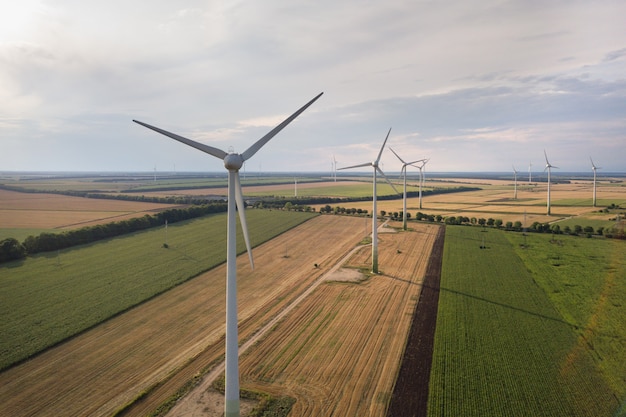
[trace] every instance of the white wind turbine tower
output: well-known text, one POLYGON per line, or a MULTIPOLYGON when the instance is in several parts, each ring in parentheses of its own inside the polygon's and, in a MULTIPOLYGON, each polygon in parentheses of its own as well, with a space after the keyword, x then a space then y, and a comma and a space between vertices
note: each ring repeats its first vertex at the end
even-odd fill
POLYGON ((531 173, 532 162, 529 162, 529 166, 528 170, 529 176, 529 185, 531 185, 532 179, 532 171, 531 173))
POLYGON ((337 162, 333 153, 332 158, 332 173, 334 181, 335 183, 337 180, 337 172, 336 174, 337 168, 337 162))
POLYGON ((550 215, 550 195, 551 173, 551 168, 559 168, 551 165, 548 160, 546 153, 544 149, 544 154, 546 162, 546 167, 545 165, 544 171, 548 170, 546 171, 548 172, 547 191, 547 214, 550 215))
POLYGON ((422 209, 422 186, 423 188, 424 180, 423 169, 425 169, 425 166, 429 159, 422 159, 420 165, 412 165, 419 169, 420 173, 419 194, 419 208, 422 209))
POLYGON ((593 177, 593 207, 596 207, 596 171, 597 169, 601 169, 601 167, 596 167, 591 157, 590 156, 591 165, 592 163, 593 177))
POLYGON ((514 177, 514 199, 517 199, 517 175, 518 171, 516 170, 514 166, 513 165, 514 177))
POLYGON ((411 165, 418 162, 422 162, 425 160, 423 159, 410 162, 405 162, 391 147, 390 149, 393 153, 402 163, 402 167, 401 172, 403 175, 403 230, 407 230, 407 209, 406 202, 407 198, 406 181, 406 169, 407 165, 411 165))
POLYGON ((225 370, 225 417, 240 416, 239 397, 238 332, 236 282, 236 207, 238 210, 244 238, 252 269, 254 268, 244 211, 245 209, 239 175, 239 171, 244 162, 248 160, 271 139, 319 98, 324 93, 321 93, 310 101, 256 142, 241 154, 232 152, 228 153, 222 150, 186 138, 136 120, 132 121, 178 141, 223 160, 228 173, 227 269, 226 310, 226 346, 225 353, 226 357, 225 370))
POLYGON ((390 128, 377 157, 375 161, 338 169, 341 170, 369 166, 373 167, 373 200, 372 223, 372 273, 378 273, 378 245, 377 222, 377 209, 376 205, 377 201, 377 173, 380 173, 391 186, 397 192, 395 188, 387 178, 383 172, 378 166, 380 161, 381 156, 391 130, 390 128))

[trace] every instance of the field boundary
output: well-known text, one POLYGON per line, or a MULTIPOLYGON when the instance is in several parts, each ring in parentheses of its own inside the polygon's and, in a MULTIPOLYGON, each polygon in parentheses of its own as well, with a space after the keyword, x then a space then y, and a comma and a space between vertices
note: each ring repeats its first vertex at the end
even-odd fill
POLYGON ((387 414, 388 417, 400 417, 411 416, 420 417, 427 416, 428 391, 432 361, 438 306, 441 273, 445 235, 445 226, 440 226, 428 264, 424 281, 418 302, 415 307, 414 314, 400 368, 396 382, 394 386, 387 414))

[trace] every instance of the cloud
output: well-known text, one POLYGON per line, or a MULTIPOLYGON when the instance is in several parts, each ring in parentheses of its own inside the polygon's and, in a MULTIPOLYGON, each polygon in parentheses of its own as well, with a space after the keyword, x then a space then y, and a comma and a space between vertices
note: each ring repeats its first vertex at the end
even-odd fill
POLYGON ((152 169, 154 164, 190 170, 223 169, 221 163, 131 123, 134 118, 221 148, 243 150, 322 90, 325 95, 254 156, 269 170, 326 169, 332 154, 347 165, 372 159, 390 126, 390 145, 421 156, 432 156, 431 169, 509 169, 512 159, 529 159, 549 144, 569 154, 598 152, 604 168, 626 170, 615 147, 625 136, 626 28, 618 17, 626 15, 626 5, 619 2, 588 3, 471 1, 462 3, 389 1, 383 4, 352 2, 226 2, 192 0, 182 5, 162 0, 127 2, 119 0, 90 4, 74 0, 42 3, 24 19, 20 31, 0 32, 0 133, 2 146, 10 146, 12 156, 0 151, 0 166, 16 169, 66 169, 70 167, 117 170, 152 169))

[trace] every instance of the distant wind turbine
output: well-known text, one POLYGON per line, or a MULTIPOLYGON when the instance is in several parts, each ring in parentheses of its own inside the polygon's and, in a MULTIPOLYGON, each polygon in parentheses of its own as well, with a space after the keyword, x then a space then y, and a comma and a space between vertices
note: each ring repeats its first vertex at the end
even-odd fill
POLYGON ((544 154, 546 162, 546 167, 545 165, 544 171, 548 170, 546 171, 548 172, 547 191, 547 214, 549 215, 551 214, 550 209, 550 196, 551 174, 551 169, 553 168, 557 168, 558 170, 558 167, 554 166, 551 165, 548 160, 546 153, 544 149, 544 154))
POLYGON ((593 206, 596 207, 596 171, 597 169, 601 169, 601 167, 596 167, 591 157, 590 156, 591 165, 592 163, 593 177, 593 206))
POLYGON ((310 101, 256 142, 241 154, 233 152, 228 153, 220 149, 209 146, 147 124, 136 120, 132 120, 143 126, 204 152, 223 160, 228 173, 227 268, 226 311, 226 338, 225 389, 225 417, 240 416, 239 397, 238 332, 236 282, 236 208, 238 208, 239 216, 246 246, 252 269, 254 267, 247 226, 244 213, 245 209, 239 175, 239 171, 244 162, 248 160, 271 139, 319 98, 324 93, 321 93, 310 101))
POLYGON ((517 175, 518 171, 516 170, 514 166, 513 165, 514 177, 514 199, 517 199, 517 175))
POLYGON ((368 166, 373 167, 373 200, 372 223, 372 273, 378 273, 378 245, 377 222, 377 173, 380 173, 383 178, 391 185, 393 189, 397 192, 395 188, 387 178, 379 166, 380 159, 391 130, 390 128, 375 161, 352 166, 341 168, 338 170, 342 170, 368 166))
POLYGON ((407 165, 412 165, 419 162, 423 162, 425 160, 423 159, 410 162, 405 162, 390 146, 389 150, 390 149, 393 153, 402 163, 401 173, 403 174, 403 230, 407 230, 407 208, 406 204, 407 200, 406 177, 406 171, 407 165))
POLYGON ((425 168, 426 163, 430 160, 428 159, 423 159, 420 165, 412 165, 419 169, 420 173, 419 194, 419 208, 422 209, 422 189, 424 182, 424 176, 423 171, 425 168))
POLYGON ((529 185, 531 184, 532 180, 532 171, 531 173, 532 162, 529 162, 529 166, 528 170, 529 176, 529 185))
POLYGON ((336 174, 337 168, 337 162, 334 155, 332 155, 332 173, 334 181, 335 183, 337 180, 337 172, 336 174))

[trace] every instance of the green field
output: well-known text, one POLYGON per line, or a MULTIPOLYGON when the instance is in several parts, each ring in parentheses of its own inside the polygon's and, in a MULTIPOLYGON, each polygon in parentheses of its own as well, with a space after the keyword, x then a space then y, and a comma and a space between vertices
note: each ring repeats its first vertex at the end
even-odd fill
MULTIPOLYGON (((208 174, 195 176, 177 175, 157 175, 156 181, 151 173, 140 175, 97 176, 37 177, 19 180, 12 178, 0 177, 0 184, 28 191, 55 192, 111 192, 115 193, 122 192, 147 192, 166 189, 171 190, 177 190, 206 188, 227 187, 227 177, 223 175, 208 174)), ((241 178, 242 186, 293 183, 293 177, 287 176, 263 176, 251 175, 246 178, 241 178)), ((323 181, 321 177, 311 177, 298 177, 299 183, 323 181)))
POLYGON ((626 294, 626 247, 622 241, 559 236, 559 241, 550 242, 553 236, 533 234, 526 237, 527 248, 520 246, 524 241, 523 234, 494 230, 458 226, 447 227, 438 315, 429 392, 428 416, 623 416, 626 411, 621 405, 626 398, 626 360, 624 349, 626 342, 626 316, 623 305, 626 294))
MULTIPOLYGON (((306 188, 298 187, 297 193, 298 197, 323 197, 346 198, 352 198, 371 197, 373 193, 372 183, 354 181, 352 184, 332 186, 321 186, 313 188, 306 188)), ((377 196, 398 195, 388 183, 380 181, 377 185, 377 196)), ((270 193, 278 197, 293 197, 295 193, 295 186, 286 190, 275 190, 270 193)), ((260 192, 255 192, 244 189, 245 196, 264 196, 268 194, 268 191, 260 192)), ((419 187, 416 187, 407 185, 407 192, 414 191, 419 191, 419 187)), ((403 185, 393 184, 401 195, 403 189, 403 185)))
POLYGON ((40 229, 24 228, 0 228, 0 240, 11 238, 16 238, 19 242, 23 242, 28 236, 37 236, 43 232, 54 233, 59 233, 59 230, 51 229, 46 229, 38 228, 40 229))
MULTIPOLYGON (((0 370, 64 339, 93 326, 121 312, 225 261, 226 253, 226 213, 169 225, 167 232, 167 249, 163 247, 166 237, 164 228, 153 229, 70 249, 33 256, 21 261, 0 264, 0 370)), ((312 213, 256 210, 248 210, 247 215, 251 244, 258 245, 312 217, 312 213)), ((246 249, 240 231, 237 240, 239 253, 246 249)))

